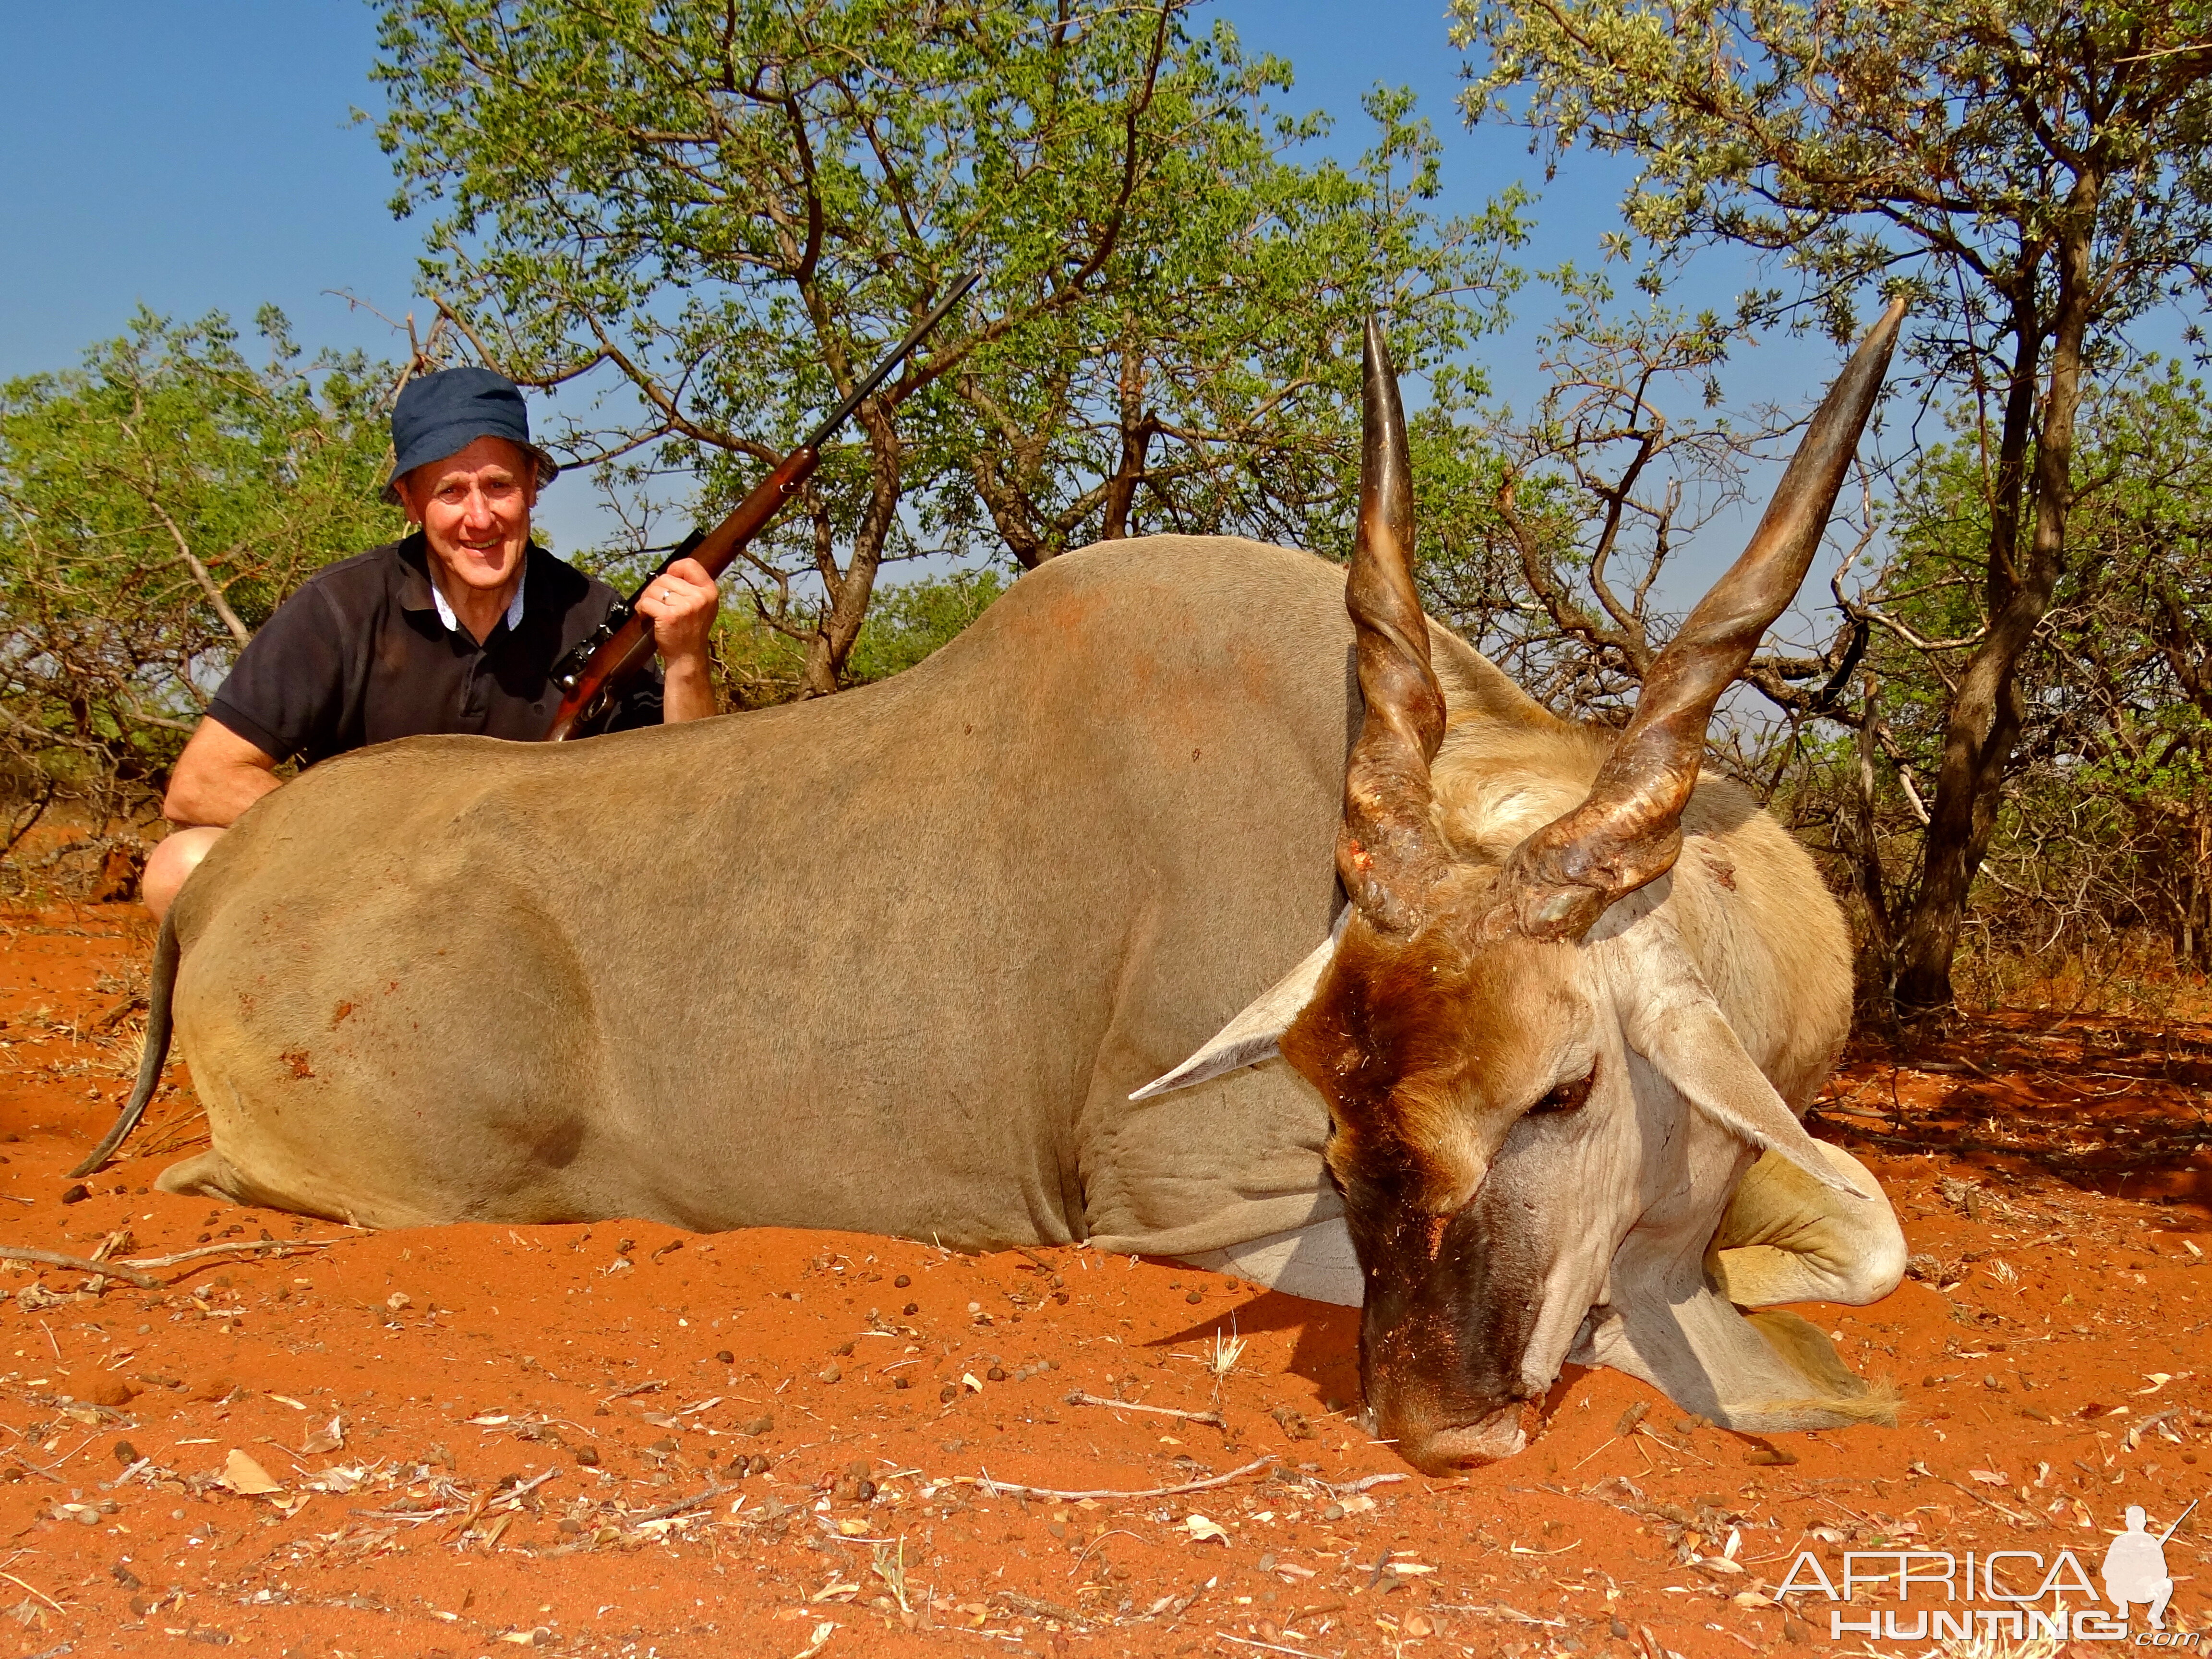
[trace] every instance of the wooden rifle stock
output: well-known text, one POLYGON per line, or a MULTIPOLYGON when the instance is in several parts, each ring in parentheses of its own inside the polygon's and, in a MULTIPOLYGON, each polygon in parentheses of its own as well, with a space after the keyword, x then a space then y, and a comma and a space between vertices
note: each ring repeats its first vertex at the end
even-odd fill
POLYGON ((687 556, 696 560, 717 580, 750 542, 767 527, 790 495, 801 488, 818 465, 822 448, 861 403, 877 389, 979 279, 980 271, 970 271, 955 282, 941 300, 832 411, 805 443, 793 450, 713 530, 687 537, 627 599, 617 602, 598 629, 556 665, 552 677, 563 696, 547 731, 545 741, 567 740, 579 722, 596 716, 621 684, 645 666, 653 651, 651 620, 637 612, 636 603, 670 565, 687 556))

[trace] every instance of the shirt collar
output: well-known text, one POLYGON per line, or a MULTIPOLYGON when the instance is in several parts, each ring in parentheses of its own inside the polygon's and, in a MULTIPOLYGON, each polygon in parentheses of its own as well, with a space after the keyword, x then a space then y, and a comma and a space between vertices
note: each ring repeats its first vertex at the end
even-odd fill
MULTIPOLYGON (((518 629, 524 612, 528 564, 526 556, 521 566, 515 591, 502 618, 510 633, 518 629)), ((432 581, 428 584, 432 601, 441 622, 449 632, 462 632, 456 615, 441 590, 432 581)))

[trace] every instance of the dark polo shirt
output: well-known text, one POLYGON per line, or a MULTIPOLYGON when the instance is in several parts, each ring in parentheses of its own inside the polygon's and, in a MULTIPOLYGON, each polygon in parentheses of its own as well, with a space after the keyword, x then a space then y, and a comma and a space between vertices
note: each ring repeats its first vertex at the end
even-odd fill
MULTIPOLYGON (((606 583, 587 577, 533 544, 527 550, 522 617, 512 629, 503 617, 481 644, 441 622, 428 575, 425 540, 420 532, 323 568, 287 599, 245 647, 208 708, 212 719, 280 761, 297 758, 306 765, 365 745, 425 733, 463 733, 528 741, 541 740, 560 697, 549 676, 555 663, 599 625, 619 596, 606 583)), ((661 716, 658 671, 642 677, 590 730, 595 732, 656 724, 661 716)))

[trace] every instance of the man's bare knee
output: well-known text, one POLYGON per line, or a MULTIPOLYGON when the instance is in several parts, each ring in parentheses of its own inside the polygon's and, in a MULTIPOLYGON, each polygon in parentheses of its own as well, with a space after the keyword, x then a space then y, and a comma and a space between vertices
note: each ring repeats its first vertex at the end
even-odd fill
POLYGON ((156 845, 148 860, 142 880, 142 904, 157 920, 161 919, 179 890, 224 831, 221 828, 202 826, 177 830, 156 845))

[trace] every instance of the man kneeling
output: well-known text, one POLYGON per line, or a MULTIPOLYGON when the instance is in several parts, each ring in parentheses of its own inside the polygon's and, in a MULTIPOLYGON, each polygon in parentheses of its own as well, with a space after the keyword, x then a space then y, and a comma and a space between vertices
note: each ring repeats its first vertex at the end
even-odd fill
MULTIPOLYGON (((620 596, 530 542, 530 519, 538 493, 558 469, 529 439, 526 408, 515 385, 489 370, 461 367, 410 381, 392 411, 395 469, 383 492, 417 528, 409 537, 321 569, 284 602, 240 654, 174 767, 162 810, 175 830, 149 857, 141 897, 158 919, 225 828, 280 782, 280 762, 313 763, 353 749, 418 733, 468 733, 529 741, 542 738, 560 701, 551 670, 602 622, 620 596)), ((718 590, 697 561, 681 559, 655 580, 637 607, 649 619, 664 677, 641 678, 590 728, 600 732, 697 719, 714 713, 707 656, 718 590)))

